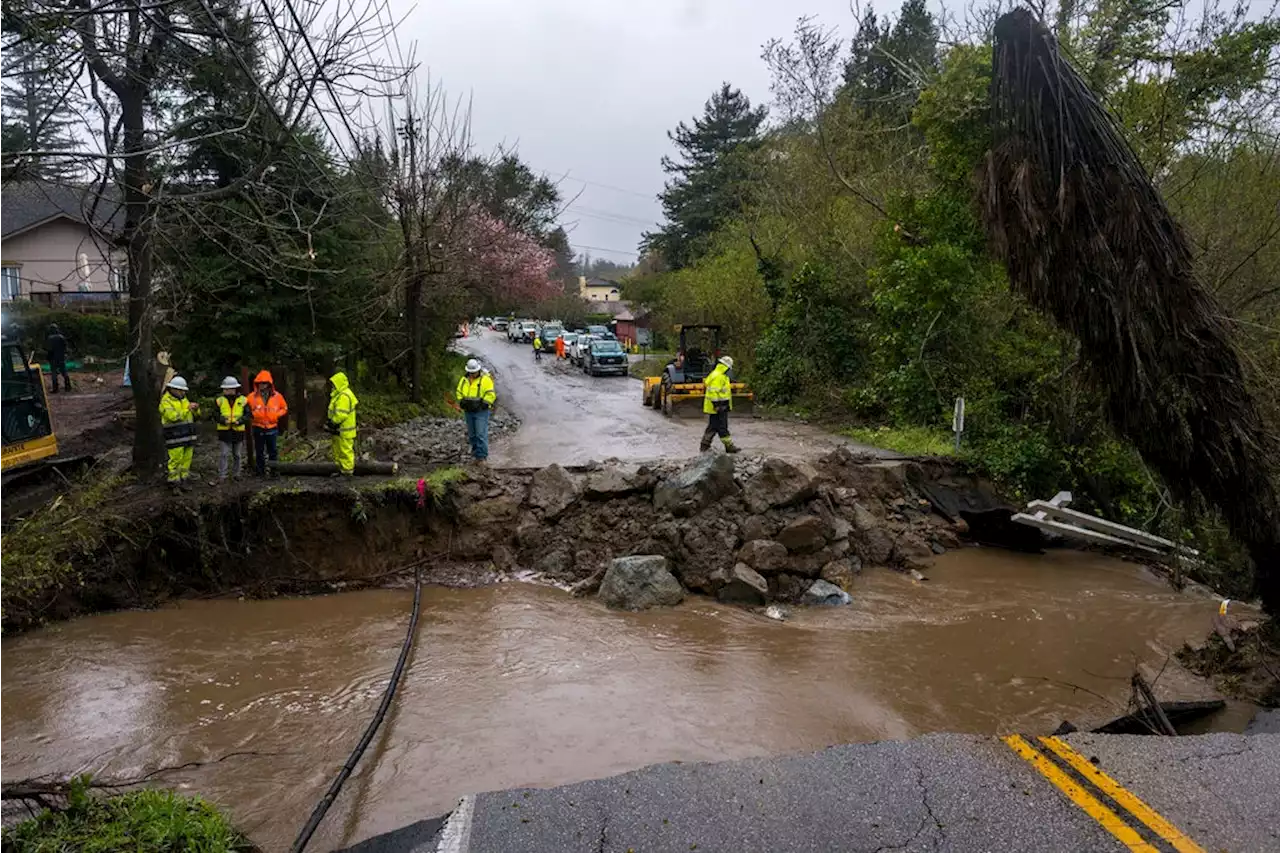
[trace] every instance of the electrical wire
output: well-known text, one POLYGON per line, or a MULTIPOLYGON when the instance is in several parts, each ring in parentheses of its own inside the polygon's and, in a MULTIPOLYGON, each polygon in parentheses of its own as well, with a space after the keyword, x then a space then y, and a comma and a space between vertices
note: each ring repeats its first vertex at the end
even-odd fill
POLYGON ((395 668, 376 712, 350 756, 324 796, 319 802, 291 848, 291 853, 302 853, 306 847, 373 738, 384 719, 392 703, 409 656, 413 647, 420 610, 422 585, 420 567, 415 567, 415 583, 413 604, 407 632, 395 668))

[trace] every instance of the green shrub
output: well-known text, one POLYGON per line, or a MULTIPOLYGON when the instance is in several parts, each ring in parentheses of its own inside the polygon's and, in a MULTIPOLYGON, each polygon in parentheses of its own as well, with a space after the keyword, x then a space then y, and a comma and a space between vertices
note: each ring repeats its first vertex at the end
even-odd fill
POLYGON ((110 359, 123 359, 128 350, 128 326, 126 317, 106 314, 84 314, 70 311, 49 309, 32 303, 18 302, 6 308, 7 318, 5 337, 14 336, 27 352, 35 351, 42 360, 45 356, 45 345, 50 324, 58 325, 68 344, 69 358, 80 359, 87 356, 110 359))
POLYGON ((87 789, 88 776, 73 781, 68 808, 62 811, 50 811, 3 830, 3 849, 17 853, 135 853, 140 850, 149 853, 218 853, 249 852, 257 849, 209 804, 196 797, 185 797, 169 791, 145 790, 101 798, 90 796, 87 789))

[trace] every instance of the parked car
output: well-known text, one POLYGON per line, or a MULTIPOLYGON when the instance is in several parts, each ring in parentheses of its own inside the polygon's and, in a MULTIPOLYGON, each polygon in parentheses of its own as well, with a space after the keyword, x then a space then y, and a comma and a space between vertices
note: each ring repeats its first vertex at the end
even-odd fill
POLYGON ((605 340, 616 340, 616 336, 605 326, 601 325, 588 325, 587 332, 598 339, 605 340))
POLYGON ((516 323, 509 327, 508 337, 511 342, 516 343, 532 343, 534 336, 538 329, 538 324, 530 320, 524 320, 516 323))
POLYGON ((543 343, 544 349, 553 351, 555 348, 555 342, 564 332, 562 326, 551 324, 547 324, 541 328, 540 333, 543 343))
POLYGON ((586 353, 591 343, 601 338, 591 334, 580 334, 572 349, 568 351, 568 355, 572 363, 580 367, 584 365, 586 353))
POLYGON ((495 319, 492 323, 491 328, 496 331, 505 332, 508 327, 508 321, 505 319, 495 319))
POLYGON ((584 371, 593 376, 607 374, 628 375, 628 357, 620 343, 615 340, 598 340, 591 343, 585 355, 584 371))

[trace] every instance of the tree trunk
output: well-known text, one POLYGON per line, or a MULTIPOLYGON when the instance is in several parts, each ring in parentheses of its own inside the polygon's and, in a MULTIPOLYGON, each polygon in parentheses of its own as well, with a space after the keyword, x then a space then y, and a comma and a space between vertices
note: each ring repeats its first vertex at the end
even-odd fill
POLYGON ((406 288, 406 309, 405 314, 408 327, 411 390, 410 398, 413 403, 420 403, 422 398, 423 376, 423 343, 422 324, 420 315, 423 284, 420 272, 414 268, 411 272, 411 279, 406 288))
POLYGON ((152 285, 152 221, 148 194, 144 189, 147 179, 146 155, 141 153, 145 148, 145 119, 143 94, 136 89, 120 96, 125 153, 123 187, 125 217, 122 237, 126 244, 129 297, 129 333, 133 346, 130 363, 130 379, 136 414, 133 459, 135 474, 141 479, 150 479, 159 472, 163 448, 158 410, 159 392, 155 379, 150 300, 152 285))

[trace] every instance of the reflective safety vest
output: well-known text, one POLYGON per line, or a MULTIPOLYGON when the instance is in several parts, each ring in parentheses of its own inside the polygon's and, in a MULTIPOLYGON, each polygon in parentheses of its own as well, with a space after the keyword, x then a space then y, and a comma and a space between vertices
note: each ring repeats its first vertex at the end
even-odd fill
POLYGON ((241 432, 245 431, 245 414, 247 406, 247 399, 242 395, 238 395, 234 398, 229 398, 225 395, 217 398, 218 419, 217 424, 217 430, 241 432))
POLYGON ((730 410, 732 406, 732 396, 731 383, 727 375, 728 368, 722 364, 718 364, 704 381, 705 391, 703 413, 711 414, 716 412, 715 402, 720 401, 728 401, 730 410))
POLYGON ((192 445, 196 443, 197 433, 194 417, 187 399, 179 399, 166 391, 161 397, 159 408, 165 445, 170 448, 192 445))
POLYGON ((496 393, 492 376, 487 372, 483 372, 473 381, 465 374, 460 378, 456 391, 456 397, 461 408, 465 411, 478 411, 491 408, 496 401, 496 393))
POLYGON ((357 429, 356 420, 356 408, 359 401, 351 390, 345 373, 340 371, 333 374, 330 380, 333 384, 327 415, 328 420, 336 429, 339 434, 350 435, 354 440, 354 435, 357 429))

